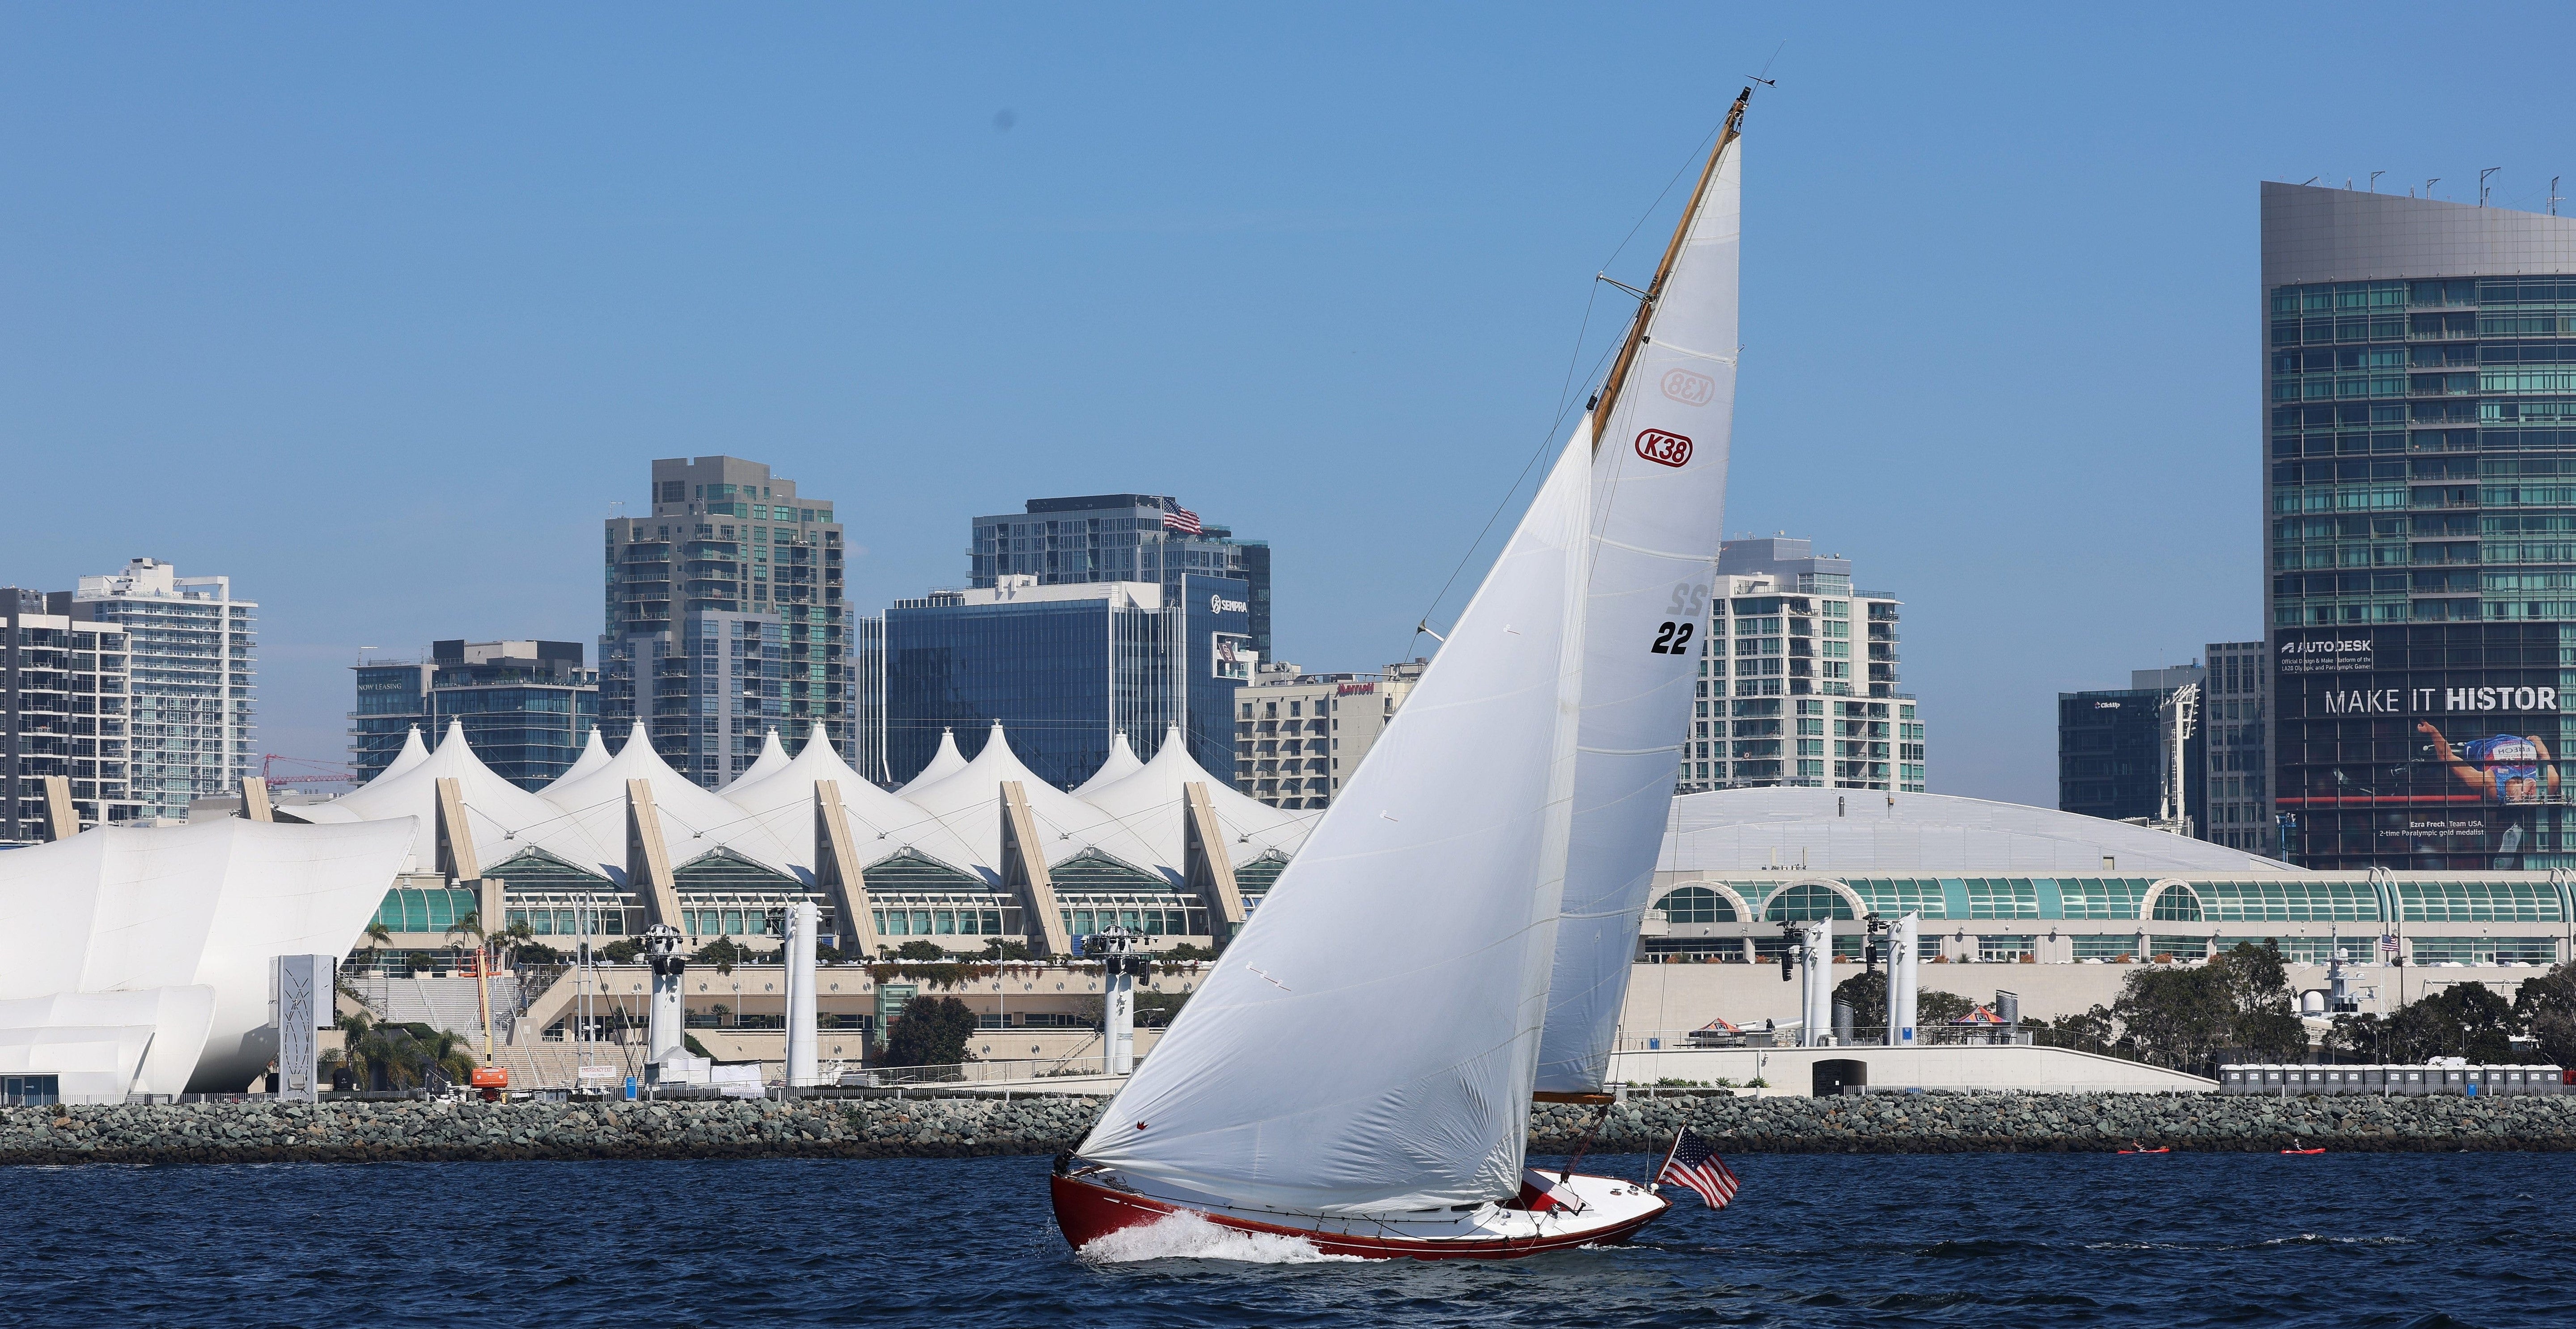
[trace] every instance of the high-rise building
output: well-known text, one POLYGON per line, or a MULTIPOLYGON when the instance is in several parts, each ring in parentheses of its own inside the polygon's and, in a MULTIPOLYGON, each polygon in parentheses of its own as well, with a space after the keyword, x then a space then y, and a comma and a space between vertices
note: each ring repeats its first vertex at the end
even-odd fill
POLYGON ((1043 585, 1027 574, 1005 574, 997 587, 935 591, 923 598, 897 601, 866 636, 883 642, 883 694, 867 703, 871 726, 883 733, 884 778, 907 782, 934 757, 943 731, 952 732, 968 756, 979 750, 992 723, 1004 724, 1015 752, 1033 773, 1061 788, 1081 783, 1106 760, 1113 734, 1124 732, 1137 756, 1150 760, 1168 725, 1182 728, 1193 760, 1210 772, 1235 771, 1235 693, 1251 678, 1258 659, 1250 647, 1246 587, 1239 579, 1185 574, 1177 586, 1128 581, 1043 585))
POLYGON ((1923 792, 1927 786, 1924 726, 1915 697, 1898 692, 1900 601, 1890 593, 1854 590, 1849 560, 1815 555, 1806 539, 1775 537, 1724 541, 1699 645, 1700 671, 1692 729, 1677 785, 1682 792, 1781 785, 1923 792))
POLYGON ((64 606, 72 619, 115 625, 125 634, 129 649, 129 780, 142 820, 185 822, 193 799, 234 794, 241 779, 259 766, 253 705, 256 671, 256 602, 234 598, 228 576, 179 577, 173 564, 137 557, 120 574, 82 577, 64 606))
POLYGON ((2368 192, 2266 183, 2261 186, 2268 632, 2272 677, 2270 790, 2294 861, 2318 869, 2498 870, 2576 866, 2560 753, 2576 742, 2576 721, 2561 695, 2576 648, 2576 322, 2576 219, 2368 192))
POLYGON ((73 620, 66 612, 68 595, 12 587, 0 588, 0 844, 41 841, 48 833, 45 776, 64 776, 82 827, 131 822, 140 810, 129 786, 127 716, 128 662, 124 633, 113 626, 73 620))
POLYGON ((2205 734, 2207 798, 2204 837, 2215 843, 2271 855, 2277 851, 2277 839, 2267 786, 2269 771, 2265 742, 2269 689, 2268 653, 2262 641, 2207 643, 2205 656, 2206 684, 2199 719, 2205 734))
POLYGON ((1310 673, 1290 663, 1260 664, 1252 685, 1236 693, 1235 782, 1238 789, 1259 801, 1286 809, 1324 808, 1341 792, 1427 664, 1421 659, 1391 665, 1382 673, 1310 673))
POLYGON ((381 772, 401 751, 407 731, 417 726, 431 744, 439 741, 452 721, 461 723, 476 757, 496 774, 532 791, 562 775, 578 757, 588 732, 597 726, 597 674, 584 666, 582 643, 526 640, 479 643, 459 639, 434 642, 428 662, 370 661, 355 665, 357 709, 350 714, 352 765, 361 783, 381 772))
POLYGON ((606 524, 606 626, 601 638, 600 722, 614 733, 641 718, 658 752, 683 774, 712 789, 756 761, 765 733, 775 726, 793 747, 817 728, 845 753, 852 741, 856 691, 850 661, 855 619, 844 595, 844 536, 828 500, 798 496, 794 482, 773 476, 765 464, 719 456, 651 462, 650 516, 611 517, 606 524))
POLYGON ((1251 648, 1264 660, 1272 656, 1270 549, 1265 541, 1237 541, 1228 527, 1206 523, 1167 495, 1110 494, 1027 500, 1024 512, 972 518, 971 586, 990 590, 1006 575, 1034 576, 1040 585, 1133 581, 1157 582, 1177 594, 1182 576, 1228 577, 1247 583, 1251 648))
MULTIPOLYGON (((2205 692, 2205 669, 2197 664, 2133 671, 2129 689, 2059 693, 2060 810, 2116 820, 2159 824, 2173 814, 2167 800, 2168 773, 2174 762, 2175 704, 2197 705, 2205 692), (2194 696, 2179 704, 2176 696, 2187 688, 2194 696)), ((2205 829, 2208 726, 2194 723, 2179 756, 2184 816, 2190 833, 2199 837, 2205 829)))

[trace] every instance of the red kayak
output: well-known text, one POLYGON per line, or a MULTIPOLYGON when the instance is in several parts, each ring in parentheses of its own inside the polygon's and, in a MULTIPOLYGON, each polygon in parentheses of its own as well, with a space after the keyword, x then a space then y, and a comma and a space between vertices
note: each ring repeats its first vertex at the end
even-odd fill
POLYGON ((2127 1149, 2117 1150, 2118 1154, 2125 1156, 2134 1155, 2156 1155, 2169 1154, 2171 1151, 2170 1147, 2160 1147, 2152 1149, 2127 1149))
POLYGON ((2327 1152, 2326 1148, 2321 1147, 2302 1149, 2292 1149, 2286 1148, 2279 1151, 2282 1155, 2320 1155, 2327 1152))

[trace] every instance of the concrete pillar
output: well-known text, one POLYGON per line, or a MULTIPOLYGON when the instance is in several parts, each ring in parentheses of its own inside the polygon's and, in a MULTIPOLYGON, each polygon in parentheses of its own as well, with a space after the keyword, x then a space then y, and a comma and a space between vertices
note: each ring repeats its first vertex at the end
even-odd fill
POLYGON ((787 1004, 786 1023, 786 1084, 790 1089, 809 1088, 819 1083, 817 1055, 816 943, 820 912, 811 900, 799 900, 788 909, 785 967, 787 1004))
POLYGON ((648 1034, 649 1059, 659 1062, 685 1049, 683 984, 687 960, 680 952, 681 935, 675 927, 658 923, 648 929, 645 936, 651 975, 648 1034))
POLYGON ((81 830, 80 821, 71 794, 69 777, 49 774, 41 778, 45 801, 46 840, 53 842, 69 839, 81 830))
POLYGON ((1831 924, 1829 920, 1816 920, 1807 923, 1801 928, 1804 966, 1801 1011, 1801 1047, 1823 1047, 1830 1036, 1832 976, 1831 924))
POLYGON ((1103 963, 1105 1068, 1108 1074, 1125 1076, 1133 1072, 1134 976, 1150 960, 1137 944, 1139 938, 1122 927, 1113 927, 1092 938, 1093 952, 1103 963))
POLYGON ((1888 932, 1889 960, 1888 1008, 1886 1015, 1888 1046, 1914 1046, 1918 1044, 1916 1029, 1919 951, 1919 917, 1908 913, 1892 924, 1888 932))

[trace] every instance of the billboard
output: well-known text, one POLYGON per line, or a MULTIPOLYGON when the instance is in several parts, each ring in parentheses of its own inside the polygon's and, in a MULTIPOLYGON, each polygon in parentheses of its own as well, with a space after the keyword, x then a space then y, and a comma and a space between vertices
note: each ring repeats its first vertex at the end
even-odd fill
POLYGON ((2282 632, 2274 640, 2277 800, 2297 821, 2294 856, 2308 867, 2343 869, 2379 866, 2464 870, 2510 870, 2527 866, 2526 856, 2556 852, 2564 787, 2556 624, 2474 623, 2282 632))

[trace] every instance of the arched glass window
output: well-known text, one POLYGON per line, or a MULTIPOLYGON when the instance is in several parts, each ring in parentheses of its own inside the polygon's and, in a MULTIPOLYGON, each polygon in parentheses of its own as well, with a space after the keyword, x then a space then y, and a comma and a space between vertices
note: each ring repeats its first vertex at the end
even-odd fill
POLYGON ((1821 919, 1852 920, 1854 916, 1848 903, 1840 894, 1821 884, 1807 883, 1793 886, 1774 896, 1766 908, 1765 921, 1808 921, 1821 919))
POLYGON ((2166 887, 2158 896, 2152 912, 2155 921, 2203 921, 2203 912, 2198 895, 2188 885, 2176 883, 2166 887))
POLYGON ((1695 886, 1684 886, 1668 893, 1657 901, 1654 907, 1664 912, 1668 922, 1680 923, 1736 922, 1736 916, 1731 902, 1710 888, 1695 886))

